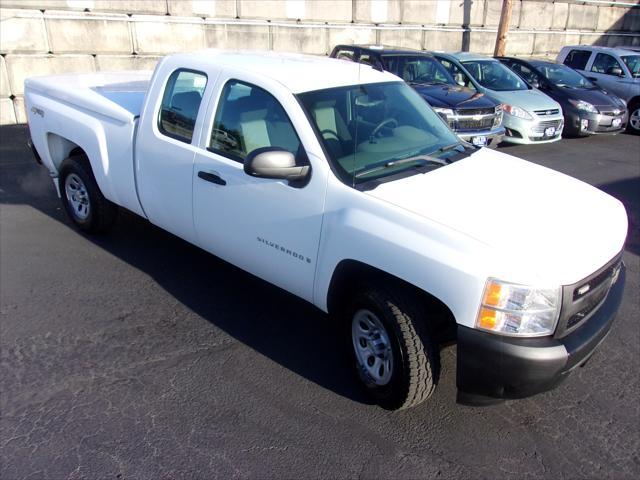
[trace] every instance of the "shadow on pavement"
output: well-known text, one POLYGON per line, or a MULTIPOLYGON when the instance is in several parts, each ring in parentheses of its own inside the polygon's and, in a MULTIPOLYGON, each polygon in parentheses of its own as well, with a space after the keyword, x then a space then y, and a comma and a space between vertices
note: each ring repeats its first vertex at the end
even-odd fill
MULTIPOLYGON (((78 234, 153 278, 166 291, 194 312, 246 345, 301 376, 343 396, 362 403, 370 403, 351 376, 332 324, 326 315, 308 303, 239 269, 151 224, 135 214, 121 210, 115 226, 108 234, 93 236, 78 234)), ((0 205, 14 204, 29 205, 52 218, 72 228, 62 209, 46 170, 36 164, 26 146, 27 130, 22 126, 0 127, 0 205)))
POLYGON ((634 254, 640 256, 640 176, 635 177, 604 184, 596 185, 601 189, 620 200, 625 206, 629 220, 629 227, 625 249, 634 254))

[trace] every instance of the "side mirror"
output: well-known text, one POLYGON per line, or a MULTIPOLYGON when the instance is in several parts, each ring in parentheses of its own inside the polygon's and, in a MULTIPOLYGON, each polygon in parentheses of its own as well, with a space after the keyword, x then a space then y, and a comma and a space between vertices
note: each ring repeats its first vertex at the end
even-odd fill
POLYGON ((618 77, 623 76, 623 72, 621 68, 619 67, 612 67, 608 68, 606 73, 609 75, 618 76, 618 77))
POLYGON ((308 165, 302 166, 296 165, 295 156, 290 152, 277 147, 262 147, 254 150, 248 154, 244 162, 244 169, 245 173, 251 176, 263 178, 278 179, 282 179, 290 181, 301 181, 308 177, 310 168, 308 165))
POLYGON ((541 87, 541 83, 537 80, 532 80, 530 83, 532 87, 537 88, 535 89, 540 89, 541 87))

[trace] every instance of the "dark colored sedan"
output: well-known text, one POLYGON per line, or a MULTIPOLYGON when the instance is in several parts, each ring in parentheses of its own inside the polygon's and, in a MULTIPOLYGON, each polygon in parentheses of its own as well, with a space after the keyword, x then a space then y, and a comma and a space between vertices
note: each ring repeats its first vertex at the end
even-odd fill
POLYGON ((510 57, 496 57, 504 64, 530 84, 546 94, 561 104, 565 120, 564 133, 576 136, 584 136, 594 134, 616 134, 622 132, 626 127, 628 119, 628 113, 624 101, 615 95, 602 89, 582 75, 569 67, 549 61, 530 59, 521 59, 510 57))

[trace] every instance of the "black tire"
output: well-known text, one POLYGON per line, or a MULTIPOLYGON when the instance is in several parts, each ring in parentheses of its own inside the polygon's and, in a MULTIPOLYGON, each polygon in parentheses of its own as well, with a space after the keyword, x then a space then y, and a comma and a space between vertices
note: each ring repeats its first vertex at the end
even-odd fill
POLYGON ((629 105, 628 110, 629 114, 629 118, 627 126, 627 132, 637 135, 640 135, 640 128, 634 128, 631 121, 633 114, 640 115, 640 101, 637 100, 630 104, 629 105))
POLYGON ((394 410, 410 408, 423 402, 431 396, 436 387, 440 371, 439 348, 429 331, 427 321, 427 311, 408 290, 391 283, 382 287, 362 287, 347 306, 342 310, 341 321, 346 338, 349 357, 357 378, 374 401, 385 409, 394 410), (369 375, 365 366, 358 360, 352 326, 357 312, 369 311, 376 315, 384 327, 390 343, 393 356, 393 365, 391 377, 386 385, 378 385, 369 375))
POLYGON ((62 202, 68 216, 79 229, 88 233, 104 232, 112 226, 117 215, 117 206, 103 196, 92 172, 88 158, 84 154, 64 159, 59 172, 59 185, 62 202), (67 178, 74 179, 80 179, 86 191, 85 197, 88 206, 86 215, 82 215, 74 209, 71 198, 66 188, 67 178))

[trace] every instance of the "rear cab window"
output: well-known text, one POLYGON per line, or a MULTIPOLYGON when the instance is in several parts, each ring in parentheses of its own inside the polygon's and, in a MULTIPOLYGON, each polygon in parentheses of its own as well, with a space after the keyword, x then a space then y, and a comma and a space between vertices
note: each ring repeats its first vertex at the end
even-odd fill
POLYGON ((346 48, 339 48, 335 53, 334 58, 339 59, 350 61, 355 61, 356 57, 354 49, 346 48))
POLYGON ((197 117, 202 101, 203 94, 207 84, 207 75, 202 72, 184 69, 180 69, 173 72, 170 76, 165 87, 158 120, 158 128, 162 134, 186 143, 191 143, 197 117))
POLYGON ((566 65, 572 68, 579 70, 585 70, 586 66, 591 55, 591 51, 581 50, 571 50, 565 58, 563 62, 566 65))

